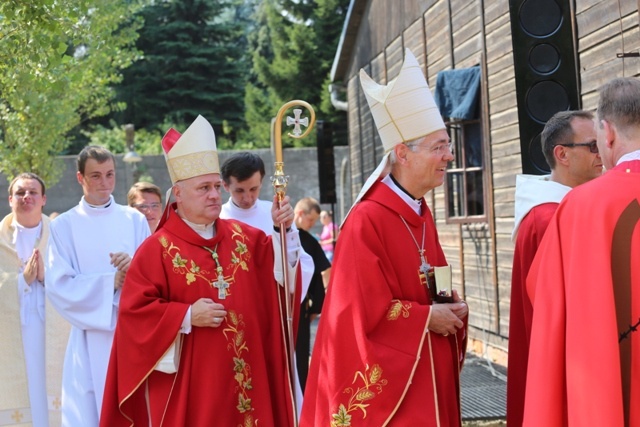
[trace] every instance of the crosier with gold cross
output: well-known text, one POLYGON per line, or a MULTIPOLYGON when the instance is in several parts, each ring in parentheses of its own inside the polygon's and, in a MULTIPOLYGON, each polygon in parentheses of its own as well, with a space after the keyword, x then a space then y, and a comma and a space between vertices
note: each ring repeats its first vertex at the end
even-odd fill
MULTIPOLYGON (((297 140, 306 137, 311 131, 315 122, 315 111, 306 101, 294 100, 286 103, 279 110, 275 120, 274 129, 275 158, 274 175, 271 179, 278 201, 282 202, 286 194, 286 189, 289 177, 284 174, 282 138, 282 121, 285 114, 290 108, 298 106, 306 108, 311 118, 301 118, 302 110, 298 108, 294 108, 294 117, 286 117, 286 126, 293 126, 293 131, 287 135, 297 140), (302 132, 301 126, 306 126, 306 131, 302 132)), ((297 403, 295 397, 294 385, 296 380, 295 375, 295 367, 293 325, 293 306, 295 293, 291 293, 289 287, 288 266, 286 242, 286 230, 284 224, 280 224, 281 253, 285 300, 285 314, 287 321, 287 345, 288 365, 291 388, 291 396, 293 404, 293 412, 294 426, 298 426, 297 413, 297 403)))

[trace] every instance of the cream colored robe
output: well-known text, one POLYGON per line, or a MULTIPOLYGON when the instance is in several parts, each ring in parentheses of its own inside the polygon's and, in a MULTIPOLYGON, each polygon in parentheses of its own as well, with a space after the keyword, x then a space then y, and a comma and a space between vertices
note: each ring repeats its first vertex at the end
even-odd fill
MULTIPOLYGON (((0 425, 23 426, 31 426, 31 418, 23 344, 22 340, 18 288, 18 278, 22 267, 13 242, 14 229, 12 225, 14 216, 11 212, 0 223, 0 327, 2 331, 2 343, 0 347, 0 425)), ((60 413, 62 363, 69 332, 69 326, 47 301, 45 309, 45 329, 46 343, 41 343, 46 353, 46 381, 49 409, 49 427, 61 426, 61 411, 60 413)), ((42 234, 37 246, 43 257, 46 253, 46 247, 49 236, 49 218, 43 214, 42 234)))

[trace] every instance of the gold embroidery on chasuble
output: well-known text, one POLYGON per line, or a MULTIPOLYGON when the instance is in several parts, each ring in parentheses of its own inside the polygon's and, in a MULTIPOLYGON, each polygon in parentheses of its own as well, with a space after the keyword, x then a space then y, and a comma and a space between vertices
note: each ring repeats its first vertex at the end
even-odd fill
POLYGON ((367 408, 371 403, 364 403, 373 399, 382 392, 382 387, 388 384, 388 380, 382 378, 382 368, 376 363, 370 370, 368 364, 363 372, 357 371, 352 384, 358 383, 358 388, 348 387, 343 390, 343 393, 351 395, 347 403, 340 403, 336 413, 332 414, 331 427, 346 427, 351 426, 352 412, 359 410, 363 413, 363 419, 367 414, 367 408))
POLYGON ((223 333, 228 342, 227 348, 233 355, 233 364, 234 376, 236 383, 235 390, 238 394, 237 404, 236 408, 240 414, 244 414, 244 421, 242 425, 238 425, 238 427, 250 427, 258 425, 258 419, 254 419, 253 414, 252 399, 249 392, 253 389, 252 385, 251 368, 243 357, 243 353, 250 351, 245 339, 244 323, 242 315, 230 310, 227 316, 227 321, 223 333))
MULTIPOLYGON (((186 285, 190 285, 194 282, 199 279, 204 281, 212 287, 215 287, 215 283, 217 279, 216 272, 201 268, 194 260, 181 256, 180 247, 171 242, 164 236, 160 236, 159 241, 164 249, 162 254, 164 258, 169 258, 172 263, 172 269, 174 273, 185 276, 186 285)), ((249 271, 248 262, 251 258, 251 254, 248 249, 246 242, 248 238, 243 232, 239 225, 234 223, 230 226, 231 232, 231 238, 235 245, 230 254, 230 260, 228 264, 223 267, 224 273, 224 280, 230 285, 234 284, 236 272, 240 269, 244 271, 249 271)), ((232 294, 229 286, 225 291, 227 296, 232 294)), ((219 257, 226 258, 224 253, 219 257)))
POLYGON ((412 307, 411 303, 404 304, 399 300, 393 299, 391 306, 388 311, 386 317, 387 320, 397 320, 401 316, 405 318, 408 318, 410 314, 410 308, 412 307))

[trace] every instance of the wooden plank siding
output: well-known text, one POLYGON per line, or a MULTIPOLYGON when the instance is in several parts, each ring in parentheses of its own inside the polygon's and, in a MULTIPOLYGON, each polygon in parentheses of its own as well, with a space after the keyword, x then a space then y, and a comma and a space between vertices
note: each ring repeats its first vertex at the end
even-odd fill
MULTIPOLYGON (((366 6, 344 80, 348 82, 348 89, 352 187, 353 198, 358 194, 362 185, 381 159, 382 147, 357 76, 359 69, 364 68, 378 83, 386 83, 397 76, 403 59, 404 48, 410 48, 423 68, 430 87, 434 90, 438 72, 454 68, 468 67, 483 63, 486 68, 483 78, 486 83, 486 131, 487 167, 491 173, 488 182, 490 208, 487 222, 467 224, 447 224, 445 220, 445 195, 443 187, 436 188, 425 196, 434 216, 443 249, 454 270, 454 283, 463 290, 470 307, 470 337, 492 347, 506 350, 508 334, 513 243, 511 237, 513 226, 515 178, 522 170, 522 166, 509 8, 509 0, 427 0, 412 2, 389 0, 370 0, 366 6)), ((575 27, 577 42, 581 102, 584 109, 595 109, 598 87, 616 76, 640 76, 640 58, 616 58, 617 52, 640 52, 640 35, 638 5, 636 1, 575 0, 575 27)))

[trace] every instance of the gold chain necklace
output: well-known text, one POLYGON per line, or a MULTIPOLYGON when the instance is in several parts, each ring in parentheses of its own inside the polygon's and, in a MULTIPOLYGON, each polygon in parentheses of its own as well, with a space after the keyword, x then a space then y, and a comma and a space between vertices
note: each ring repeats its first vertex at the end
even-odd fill
POLYGON ((201 246, 210 253, 212 257, 216 264, 217 281, 211 281, 211 286, 212 286, 218 289, 218 299, 225 299, 229 293, 228 291, 230 284, 224 280, 223 270, 218 259, 217 248, 218 247, 217 243, 213 250, 205 246, 201 246))
POLYGON ((418 273, 421 284, 427 285, 427 275, 431 267, 426 258, 424 246, 425 240, 425 222, 422 223, 422 239, 421 246, 419 246, 415 237, 407 223, 405 219, 400 215, 399 215, 401 219, 408 231, 418 250, 419 255, 421 263, 418 269, 418 273))

